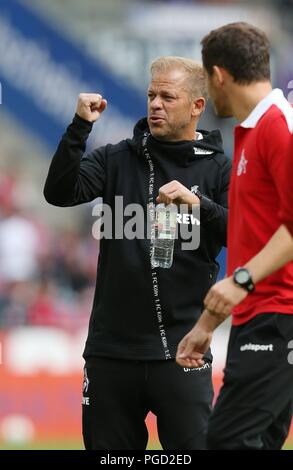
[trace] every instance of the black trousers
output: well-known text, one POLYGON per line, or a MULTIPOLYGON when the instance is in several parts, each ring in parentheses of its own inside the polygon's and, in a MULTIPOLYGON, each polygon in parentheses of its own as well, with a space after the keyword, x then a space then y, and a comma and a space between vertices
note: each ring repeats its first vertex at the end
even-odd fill
POLYGON ((224 383, 209 421, 208 432, 208 449, 253 450, 276 450, 281 448, 289 432, 292 414, 293 384, 293 359, 290 354, 289 343, 293 338, 293 315, 269 313, 259 315, 244 325, 231 328, 226 365, 224 372, 224 383))
POLYGON ((211 363, 206 363, 202 369, 182 369, 174 360, 156 361, 133 361, 102 358, 90 358, 86 361, 83 394, 83 434, 85 447, 89 450, 145 450, 148 440, 148 434, 144 419, 150 410, 157 416, 158 433, 161 444, 164 449, 204 449, 206 444, 206 433, 208 418, 210 414, 213 396, 213 390, 211 378, 211 363))

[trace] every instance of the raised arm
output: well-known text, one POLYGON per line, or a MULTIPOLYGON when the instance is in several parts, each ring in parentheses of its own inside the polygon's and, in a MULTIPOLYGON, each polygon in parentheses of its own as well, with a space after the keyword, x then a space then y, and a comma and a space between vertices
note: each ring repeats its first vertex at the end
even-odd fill
POLYGON ((104 161, 105 157, 105 148, 98 149, 83 157, 85 151, 87 139, 92 129, 93 123, 100 118, 101 114, 105 109, 107 104, 105 100, 99 94, 79 94, 75 117, 63 136, 59 144, 50 166, 44 189, 44 195, 46 200, 51 204, 58 206, 72 206, 90 201, 103 194, 105 179, 104 161))

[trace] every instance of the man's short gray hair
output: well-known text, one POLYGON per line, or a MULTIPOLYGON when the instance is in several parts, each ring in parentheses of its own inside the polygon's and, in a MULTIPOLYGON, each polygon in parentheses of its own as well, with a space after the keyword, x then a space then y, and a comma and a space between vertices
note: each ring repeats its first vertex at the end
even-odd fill
POLYGON ((186 73, 186 83, 190 91, 193 99, 194 98, 204 97, 206 101, 208 97, 207 84, 205 75, 204 70, 201 64, 191 59, 182 57, 172 56, 165 56, 155 59, 151 64, 150 68, 152 79, 156 73, 160 72, 164 72, 177 69, 182 70, 186 73))

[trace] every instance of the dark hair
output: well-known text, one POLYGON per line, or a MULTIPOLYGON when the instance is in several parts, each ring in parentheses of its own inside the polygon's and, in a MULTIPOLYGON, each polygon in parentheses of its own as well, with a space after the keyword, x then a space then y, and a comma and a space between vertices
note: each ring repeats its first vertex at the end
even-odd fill
POLYGON ((256 27, 244 22, 237 22, 228 24, 212 31, 201 40, 202 48, 202 58, 204 67, 210 76, 213 74, 213 66, 216 65, 225 69, 231 74, 235 81, 241 84, 248 84, 253 82, 270 80, 270 68, 269 57, 270 43, 265 33, 256 27))

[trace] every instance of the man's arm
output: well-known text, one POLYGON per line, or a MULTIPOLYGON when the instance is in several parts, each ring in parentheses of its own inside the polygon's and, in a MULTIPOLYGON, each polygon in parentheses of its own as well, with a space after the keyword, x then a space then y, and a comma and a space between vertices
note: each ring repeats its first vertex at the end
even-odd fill
MULTIPOLYGON (((278 200, 280 201, 280 211, 282 214, 282 208, 287 206, 287 211, 292 211, 293 199, 293 193, 289 181, 289 172, 292 167, 291 159, 289 160, 288 148, 292 135, 290 134, 286 120, 282 117, 279 117, 263 127, 260 142, 260 154, 264 164, 271 176, 276 188, 278 200), (275 139, 270 138, 274 133, 275 139), (265 143, 270 142, 269 146, 265 143)), ((279 214, 280 226, 260 252, 247 262, 245 266, 250 272, 253 282, 256 284, 261 281, 293 259, 293 239, 279 214)), ((233 281, 232 276, 215 284, 210 290, 205 300, 205 304, 208 309, 217 313, 229 315, 233 307, 238 304, 248 295, 247 291, 236 285, 233 281)))
MULTIPOLYGON (((215 284, 208 293, 204 301, 206 309, 205 310, 193 329, 187 334, 179 344, 177 352, 177 362, 183 367, 200 367, 203 363, 202 357, 207 350, 210 344, 213 332, 231 313, 232 308, 240 303, 249 294, 246 290, 235 284, 231 276, 215 284)), ((289 262, 293 260, 293 238, 285 226, 282 224, 264 248, 244 266, 250 271, 253 280, 255 284, 261 281, 271 274, 279 269, 289 262)))
POLYGON ((188 204, 190 211, 193 206, 200 206, 201 224, 214 235, 222 246, 226 246, 228 209, 228 191, 231 168, 231 163, 228 159, 222 172, 219 193, 219 198, 217 203, 203 196, 201 200, 187 188, 179 182, 175 180, 162 186, 159 190, 159 195, 156 201, 158 203, 162 203, 169 204, 173 202, 179 204, 188 204))
POLYGON ((206 230, 213 234, 222 246, 227 246, 227 231, 228 209, 228 193, 232 164, 231 159, 227 159, 221 170, 220 174, 218 195, 215 201, 213 201, 203 195, 200 206, 201 225, 206 228, 206 230))
POLYGON ((293 260, 293 240, 288 230, 285 225, 281 225, 267 244, 260 252, 245 265, 250 272, 255 283, 257 283, 264 279, 271 274, 282 267, 289 262, 293 260))
POLYGON ((103 149, 99 149, 82 158, 85 151, 87 138, 92 129, 93 122, 97 120, 106 107, 106 102, 100 95, 90 94, 81 94, 79 97, 75 117, 63 137, 52 160, 49 170, 44 189, 44 195, 46 200, 53 205, 62 206, 71 206, 90 201, 103 194, 103 190, 105 177, 104 164, 104 156, 103 149))
POLYGON ((224 321, 225 317, 217 316, 205 309, 197 322, 193 328, 180 342, 177 349, 176 360, 179 365, 183 367, 195 368, 204 366, 204 361, 203 356, 209 349, 212 338, 213 331, 224 321))

